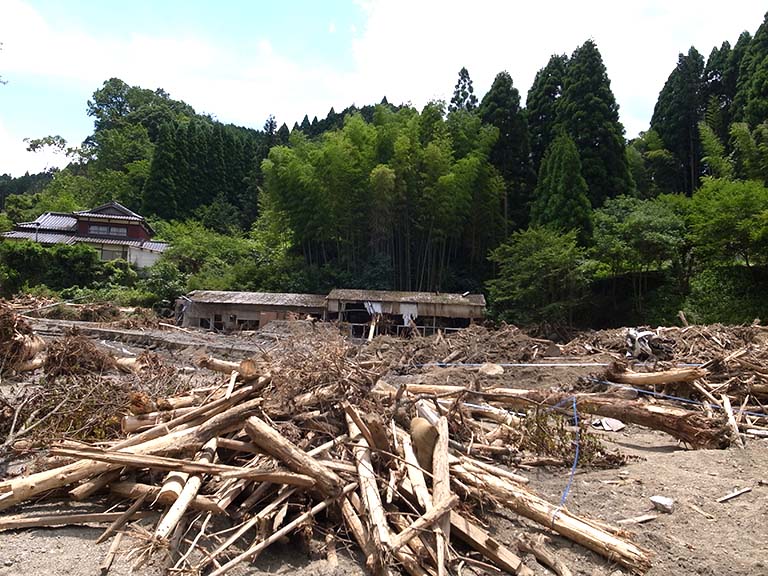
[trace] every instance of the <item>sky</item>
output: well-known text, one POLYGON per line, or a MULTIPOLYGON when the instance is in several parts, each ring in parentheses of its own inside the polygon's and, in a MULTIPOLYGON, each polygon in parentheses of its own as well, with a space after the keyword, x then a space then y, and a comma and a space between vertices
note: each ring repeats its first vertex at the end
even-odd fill
POLYGON ((419 109, 432 99, 450 99, 460 68, 467 67, 480 99, 502 69, 509 72, 524 101, 537 71, 555 54, 570 54, 587 39, 593 38, 602 54, 628 139, 647 129, 658 94, 681 53, 695 46, 705 57, 725 40, 734 44, 742 30, 754 33, 763 20, 766 7, 760 0, 633 0, 539 0, 535 2, 426 0, 135 0, 119 2, 106 0, 0 0, 0 107, 0 174, 20 175, 66 164, 66 158, 49 153, 26 153, 24 139, 59 134, 74 146, 91 134, 94 120, 86 115, 87 99, 110 77, 146 88, 159 88, 224 122, 261 129, 270 113, 290 127, 305 116, 324 118, 332 106, 337 112, 354 103, 359 106, 379 102, 385 95, 391 103, 410 103, 419 109))

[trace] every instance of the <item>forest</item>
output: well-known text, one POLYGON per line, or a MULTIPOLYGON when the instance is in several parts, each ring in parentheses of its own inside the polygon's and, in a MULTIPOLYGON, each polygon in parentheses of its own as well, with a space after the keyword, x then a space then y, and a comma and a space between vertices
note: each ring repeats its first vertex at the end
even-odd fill
POLYGON ((86 107, 95 124, 92 135, 74 147, 56 135, 27 141, 30 151, 54 146, 71 159, 66 168, 17 178, 0 176, 1 230, 49 211, 71 212, 115 200, 147 217, 161 238, 173 245, 145 276, 117 263, 101 263, 89 250, 0 242, 0 284, 3 293, 55 291, 64 298, 108 298, 121 303, 150 305, 195 288, 323 293, 333 287, 486 293, 492 317, 513 323, 595 327, 633 323, 673 323, 681 310, 693 322, 751 322, 768 314, 768 130, 768 15, 755 31, 712 48, 707 58, 694 47, 681 54, 661 90, 647 130, 627 141, 602 55, 592 39, 544 63, 524 100, 507 71, 499 72, 485 96, 476 95, 468 69, 461 68, 450 102, 431 101, 421 109, 387 102, 349 108, 287 126, 270 116, 261 129, 224 124, 159 90, 149 90, 112 77, 94 92, 86 107))

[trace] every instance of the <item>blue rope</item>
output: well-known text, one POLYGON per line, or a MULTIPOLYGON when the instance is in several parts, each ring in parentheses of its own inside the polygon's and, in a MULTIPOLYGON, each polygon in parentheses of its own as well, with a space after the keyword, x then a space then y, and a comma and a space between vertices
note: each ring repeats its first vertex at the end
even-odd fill
POLYGON ((574 441, 575 449, 575 453, 568 480, 565 488, 563 492, 558 506, 552 516, 552 526, 553 526, 561 509, 563 508, 570 492, 572 488, 573 482, 578 465, 580 453, 580 434, 579 421, 576 397, 572 396, 563 400, 557 404, 547 409, 547 411, 555 410, 562 405, 570 401, 572 405, 574 423, 576 428, 574 441))

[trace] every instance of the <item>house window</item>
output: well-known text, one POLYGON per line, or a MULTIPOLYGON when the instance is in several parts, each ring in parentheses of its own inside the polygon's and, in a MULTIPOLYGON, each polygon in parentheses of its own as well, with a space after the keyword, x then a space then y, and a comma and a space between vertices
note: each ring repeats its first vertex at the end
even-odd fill
POLYGON ((89 232, 91 235, 110 236, 116 236, 127 237, 127 227, 121 226, 116 226, 102 225, 91 224, 89 227, 89 232))
POLYGON ((101 250, 101 261, 107 261, 121 259, 127 260, 127 247, 121 246, 104 246, 101 250))

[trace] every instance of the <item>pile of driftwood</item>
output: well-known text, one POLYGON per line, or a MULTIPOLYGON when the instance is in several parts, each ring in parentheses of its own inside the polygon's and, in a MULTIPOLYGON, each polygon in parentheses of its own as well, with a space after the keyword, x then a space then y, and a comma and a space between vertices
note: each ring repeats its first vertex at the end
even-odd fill
POLYGON ((355 356, 341 338, 316 348, 297 346, 283 356, 232 363, 208 357, 199 358, 199 365, 228 374, 219 386, 166 399, 153 413, 125 415, 123 425, 127 438, 98 446, 62 441, 51 449, 53 468, 0 483, 1 511, 45 497, 61 498, 66 487, 70 498, 99 502, 113 510, 114 498, 123 501, 121 510, 82 515, 13 516, 0 518, 0 530, 78 523, 111 523, 98 540, 131 535, 130 555, 134 562, 162 561, 169 571, 224 575, 239 563, 256 559, 267 547, 295 532, 311 534, 314 527, 325 527, 327 559, 335 562, 337 539, 346 534, 358 544, 371 574, 390 574, 400 571, 421 576, 454 572, 462 567, 483 570, 492 565, 511 574, 532 574, 518 554, 521 549, 566 574, 567 569, 541 539, 524 537, 518 542, 504 543, 494 538, 480 518, 487 506, 502 506, 596 552, 634 573, 644 573, 650 566, 650 553, 631 542, 621 530, 576 514, 537 495, 518 472, 495 465, 492 454, 467 446, 467 420, 484 428, 514 429, 516 419, 500 406, 521 404, 523 396, 497 391, 491 395, 475 390, 425 391, 405 386, 395 390, 378 385, 381 362, 355 356))
MULTIPOLYGON (((378 574, 406 573, 421 576, 496 568, 512 574, 532 574, 522 558, 529 553, 561 575, 569 569, 534 531, 502 543, 483 521, 483 511, 495 507, 510 509, 544 532, 554 531, 636 574, 650 568, 650 552, 631 542, 622 530, 579 515, 534 493, 518 464, 563 464, 564 457, 533 462, 509 457, 544 440, 567 452, 576 433, 566 420, 573 410, 664 431, 692 448, 722 448, 742 441, 742 433, 764 421, 761 401, 768 374, 758 342, 728 339, 730 348, 693 367, 671 363, 616 364, 571 390, 514 388, 506 379, 481 370, 461 386, 382 379, 386 372, 429 362, 532 361, 563 352, 550 342, 527 337, 512 326, 494 334, 477 327, 449 337, 418 338, 405 342, 382 338, 363 348, 352 346, 329 328, 309 325, 260 356, 235 363, 200 354, 197 366, 219 373, 210 385, 163 395, 156 389, 123 386, 121 406, 111 409, 122 430, 121 438, 88 445, 62 433, 42 471, 0 482, 0 509, 17 514, 0 516, 0 530, 82 523, 108 523, 99 541, 113 538, 103 573, 120 547, 135 564, 160 563, 171 573, 227 574, 239 563, 256 560, 267 547, 297 534, 312 542, 322 533, 328 562, 338 562, 337 546, 348 540, 356 541, 369 573, 378 574), (82 514, 36 515, 28 505, 47 498, 86 501, 104 511, 82 514), (688 404, 668 397, 687 393, 688 404), (556 428, 548 422, 563 413, 556 428)), ((178 379, 178 374, 150 353, 135 358, 114 360, 109 366, 145 381, 178 379)), ((55 365, 71 373, 92 351, 82 338, 49 349, 55 365)), ((0 316, 0 330, 13 325, 2 343, 35 336, 16 320, 0 316)), ((702 351, 708 341, 701 331, 682 333, 702 351)), ((582 457, 588 461, 589 444, 582 428, 582 457)), ((67 380, 49 375, 65 394, 67 380)), ((92 386, 114 385, 100 374, 92 386)), ((725 336, 717 329, 709 337, 724 343, 725 336)), ((94 406, 91 410, 105 421, 109 416, 94 406)))

